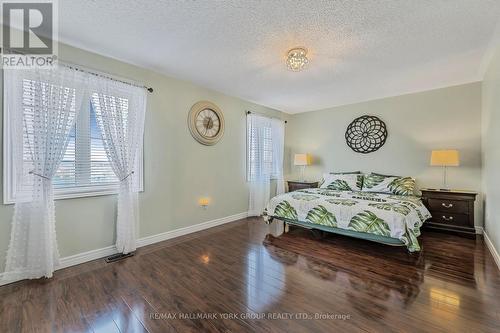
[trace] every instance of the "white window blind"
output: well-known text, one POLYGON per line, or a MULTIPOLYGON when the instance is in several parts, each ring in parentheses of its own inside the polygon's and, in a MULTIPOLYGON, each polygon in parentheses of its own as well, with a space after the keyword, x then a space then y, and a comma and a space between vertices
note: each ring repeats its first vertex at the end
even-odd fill
POLYGON ((116 185, 118 180, 112 169, 104 148, 103 141, 100 129, 97 124, 94 110, 91 103, 88 103, 88 110, 84 110, 77 121, 70 135, 70 140, 63 159, 53 181, 54 189, 81 186, 104 185, 116 185))
POLYGON ((250 122, 247 131, 248 145, 247 143, 248 165, 248 179, 253 180, 262 174, 272 176, 273 165, 272 136, 271 122, 250 122))
POLYGON ((276 134, 276 123, 281 123, 282 127, 282 121, 275 119, 253 114, 247 116, 247 180, 251 181, 259 179, 263 177, 267 178, 276 179, 278 176, 277 172, 283 168, 277 166, 276 152, 274 152, 273 138, 276 134))
POLYGON ((117 183, 118 180, 112 169, 110 162, 106 154, 102 137, 100 130, 97 125, 95 113, 91 103, 90 111, 91 109, 90 118, 90 135, 91 145, 90 168, 90 173, 91 177, 90 182, 93 184, 102 184, 117 183))
MULTIPOLYGON (((101 195, 118 193, 118 180, 112 168, 105 149, 101 131, 90 99, 87 100, 78 114, 75 125, 70 133, 69 142, 63 158, 53 180, 55 198, 66 198, 101 195)), ((28 174, 33 168, 33 161, 29 142, 33 140, 34 102, 34 91, 36 82, 29 79, 22 79, 22 91, 14 92, 22 96, 22 103, 19 107, 23 113, 23 174, 28 174)), ((13 203, 16 191, 12 163, 9 151, 9 136, 5 134, 4 171, 4 203, 13 203)), ((120 103, 121 115, 126 123, 128 114, 128 100, 119 97, 110 99, 120 103)), ((6 111, 4 127, 4 134, 9 132, 9 112, 16 112, 11 108, 3 107, 6 111)), ((141 164, 136 168, 139 172, 140 189, 144 188, 142 182, 142 148, 141 146, 140 157, 141 164)), ((98 98, 95 92, 90 98, 98 98)))

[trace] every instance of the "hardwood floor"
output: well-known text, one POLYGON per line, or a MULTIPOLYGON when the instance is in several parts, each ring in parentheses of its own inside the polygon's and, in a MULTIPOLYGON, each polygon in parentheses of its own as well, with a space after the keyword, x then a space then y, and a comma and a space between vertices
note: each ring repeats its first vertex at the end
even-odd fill
POLYGON ((333 235, 321 240, 315 240, 309 231, 298 229, 276 238, 269 234, 276 226, 267 226, 258 218, 249 218, 240 221, 139 249, 134 257, 110 264, 100 260, 58 271, 52 280, 25 281, 0 287, 0 332, 219 332, 491 332, 500 331, 500 273, 482 238, 473 240, 440 233, 426 232, 420 239, 424 250, 417 254, 408 254, 404 248, 394 247, 333 235))

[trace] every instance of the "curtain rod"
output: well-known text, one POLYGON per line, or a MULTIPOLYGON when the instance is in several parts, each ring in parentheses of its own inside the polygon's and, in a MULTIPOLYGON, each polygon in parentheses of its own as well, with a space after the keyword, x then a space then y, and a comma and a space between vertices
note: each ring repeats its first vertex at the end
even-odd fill
MULTIPOLYGON (((264 114, 250 111, 245 111, 246 115, 251 114, 255 114, 268 118, 282 120, 282 119, 275 117, 268 116, 264 114)), ((287 122, 287 120, 284 120, 285 125, 287 122)))
MULTIPOLYGON (((153 92, 153 88, 138 84, 118 79, 113 77, 109 74, 102 73, 88 69, 83 66, 67 63, 66 63, 62 61, 58 61, 58 65, 61 65, 68 68, 78 71, 87 73, 96 76, 108 79, 117 82, 123 83, 129 85, 146 89, 147 91, 151 93, 153 92)), ((16 54, 27 55, 27 54, 18 51, 14 51, 11 50, 9 51, 16 54)), ((58 57, 54 56, 54 60, 58 59, 56 58, 58 57)))
POLYGON ((104 78, 117 82, 123 83, 129 85, 146 89, 147 91, 151 93, 154 91, 152 87, 148 87, 144 85, 137 84, 118 79, 106 74, 96 72, 86 69, 83 68, 78 65, 71 64, 59 61, 58 64, 71 69, 89 74, 100 77, 104 78))

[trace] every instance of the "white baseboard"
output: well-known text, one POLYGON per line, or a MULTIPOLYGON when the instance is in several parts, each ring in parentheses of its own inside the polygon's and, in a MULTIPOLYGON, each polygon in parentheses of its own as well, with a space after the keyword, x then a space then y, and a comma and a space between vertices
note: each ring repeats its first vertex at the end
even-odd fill
POLYGON ((497 265, 500 271, 500 256, 490 239, 485 231, 483 231, 483 234, 485 242, 497 265))
MULTIPOLYGON (((174 238, 200 231, 224 224, 236 221, 247 217, 248 213, 246 212, 241 213, 221 218, 174 230, 159 234, 140 238, 137 241, 137 246, 138 248, 174 238)), ((114 245, 103 248, 89 251, 66 257, 61 258, 59 264, 56 269, 57 270, 73 266, 119 253, 114 245)), ((4 273, 0 273, 0 286, 11 283, 16 281, 7 281, 3 280, 4 273)))
POLYGON ((178 229, 155 235, 144 237, 137 240, 137 247, 141 247, 159 242, 178 237, 199 231, 235 221, 248 217, 248 213, 244 212, 241 213, 213 220, 190 226, 178 229))
POLYGON ((475 226, 475 230, 476 234, 483 234, 484 232, 484 230, 482 226, 475 226))
POLYGON ((60 258, 60 262, 56 269, 57 270, 73 266, 90 261, 109 256, 118 252, 114 245, 103 248, 89 251, 70 256, 66 257, 60 258))

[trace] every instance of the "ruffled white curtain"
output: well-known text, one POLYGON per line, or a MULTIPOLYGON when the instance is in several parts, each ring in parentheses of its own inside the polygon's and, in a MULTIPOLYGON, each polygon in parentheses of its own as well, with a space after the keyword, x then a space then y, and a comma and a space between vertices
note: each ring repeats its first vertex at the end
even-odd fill
POLYGON ((250 113, 247 117, 247 137, 248 153, 247 159, 249 190, 249 216, 261 216, 270 199, 271 188, 271 178, 276 178, 277 182, 277 188, 276 192, 279 194, 284 192, 283 171, 284 129, 284 123, 280 120, 266 117, 250 113))
POLYGON ((135 251, 139 211, 138 207, 139 175, 138 169, 140 161, 139 156, 140 148, 143 144, 144 124, 146 105, 146 93, 145 89, 128 85, 123 83, 99 77, 91 78, 90 90, 91 94, 91 99, 96 115, 96 120, 102 134, 105 150, 114 172, 120 181, 117 210, 116 233, 116 246, 119 252, 124 254, 135 251))
POLYGON ((75 123, 76 115, 81 106, 85 84, 85 80, 80 72, 64 68, 46 70, 4 70, 4 78, 6 105, 12 118, 10 132, 12 147, 15 172, 16 198, 12 223, 10 243, 8 250, 4 278, 8 280, 14 280, 30 278, 51 277, 53 272, 59 261, 59 254, 56 240, 55 221, 55 212, 52 181, 66 150, 70 132, 75 123))

